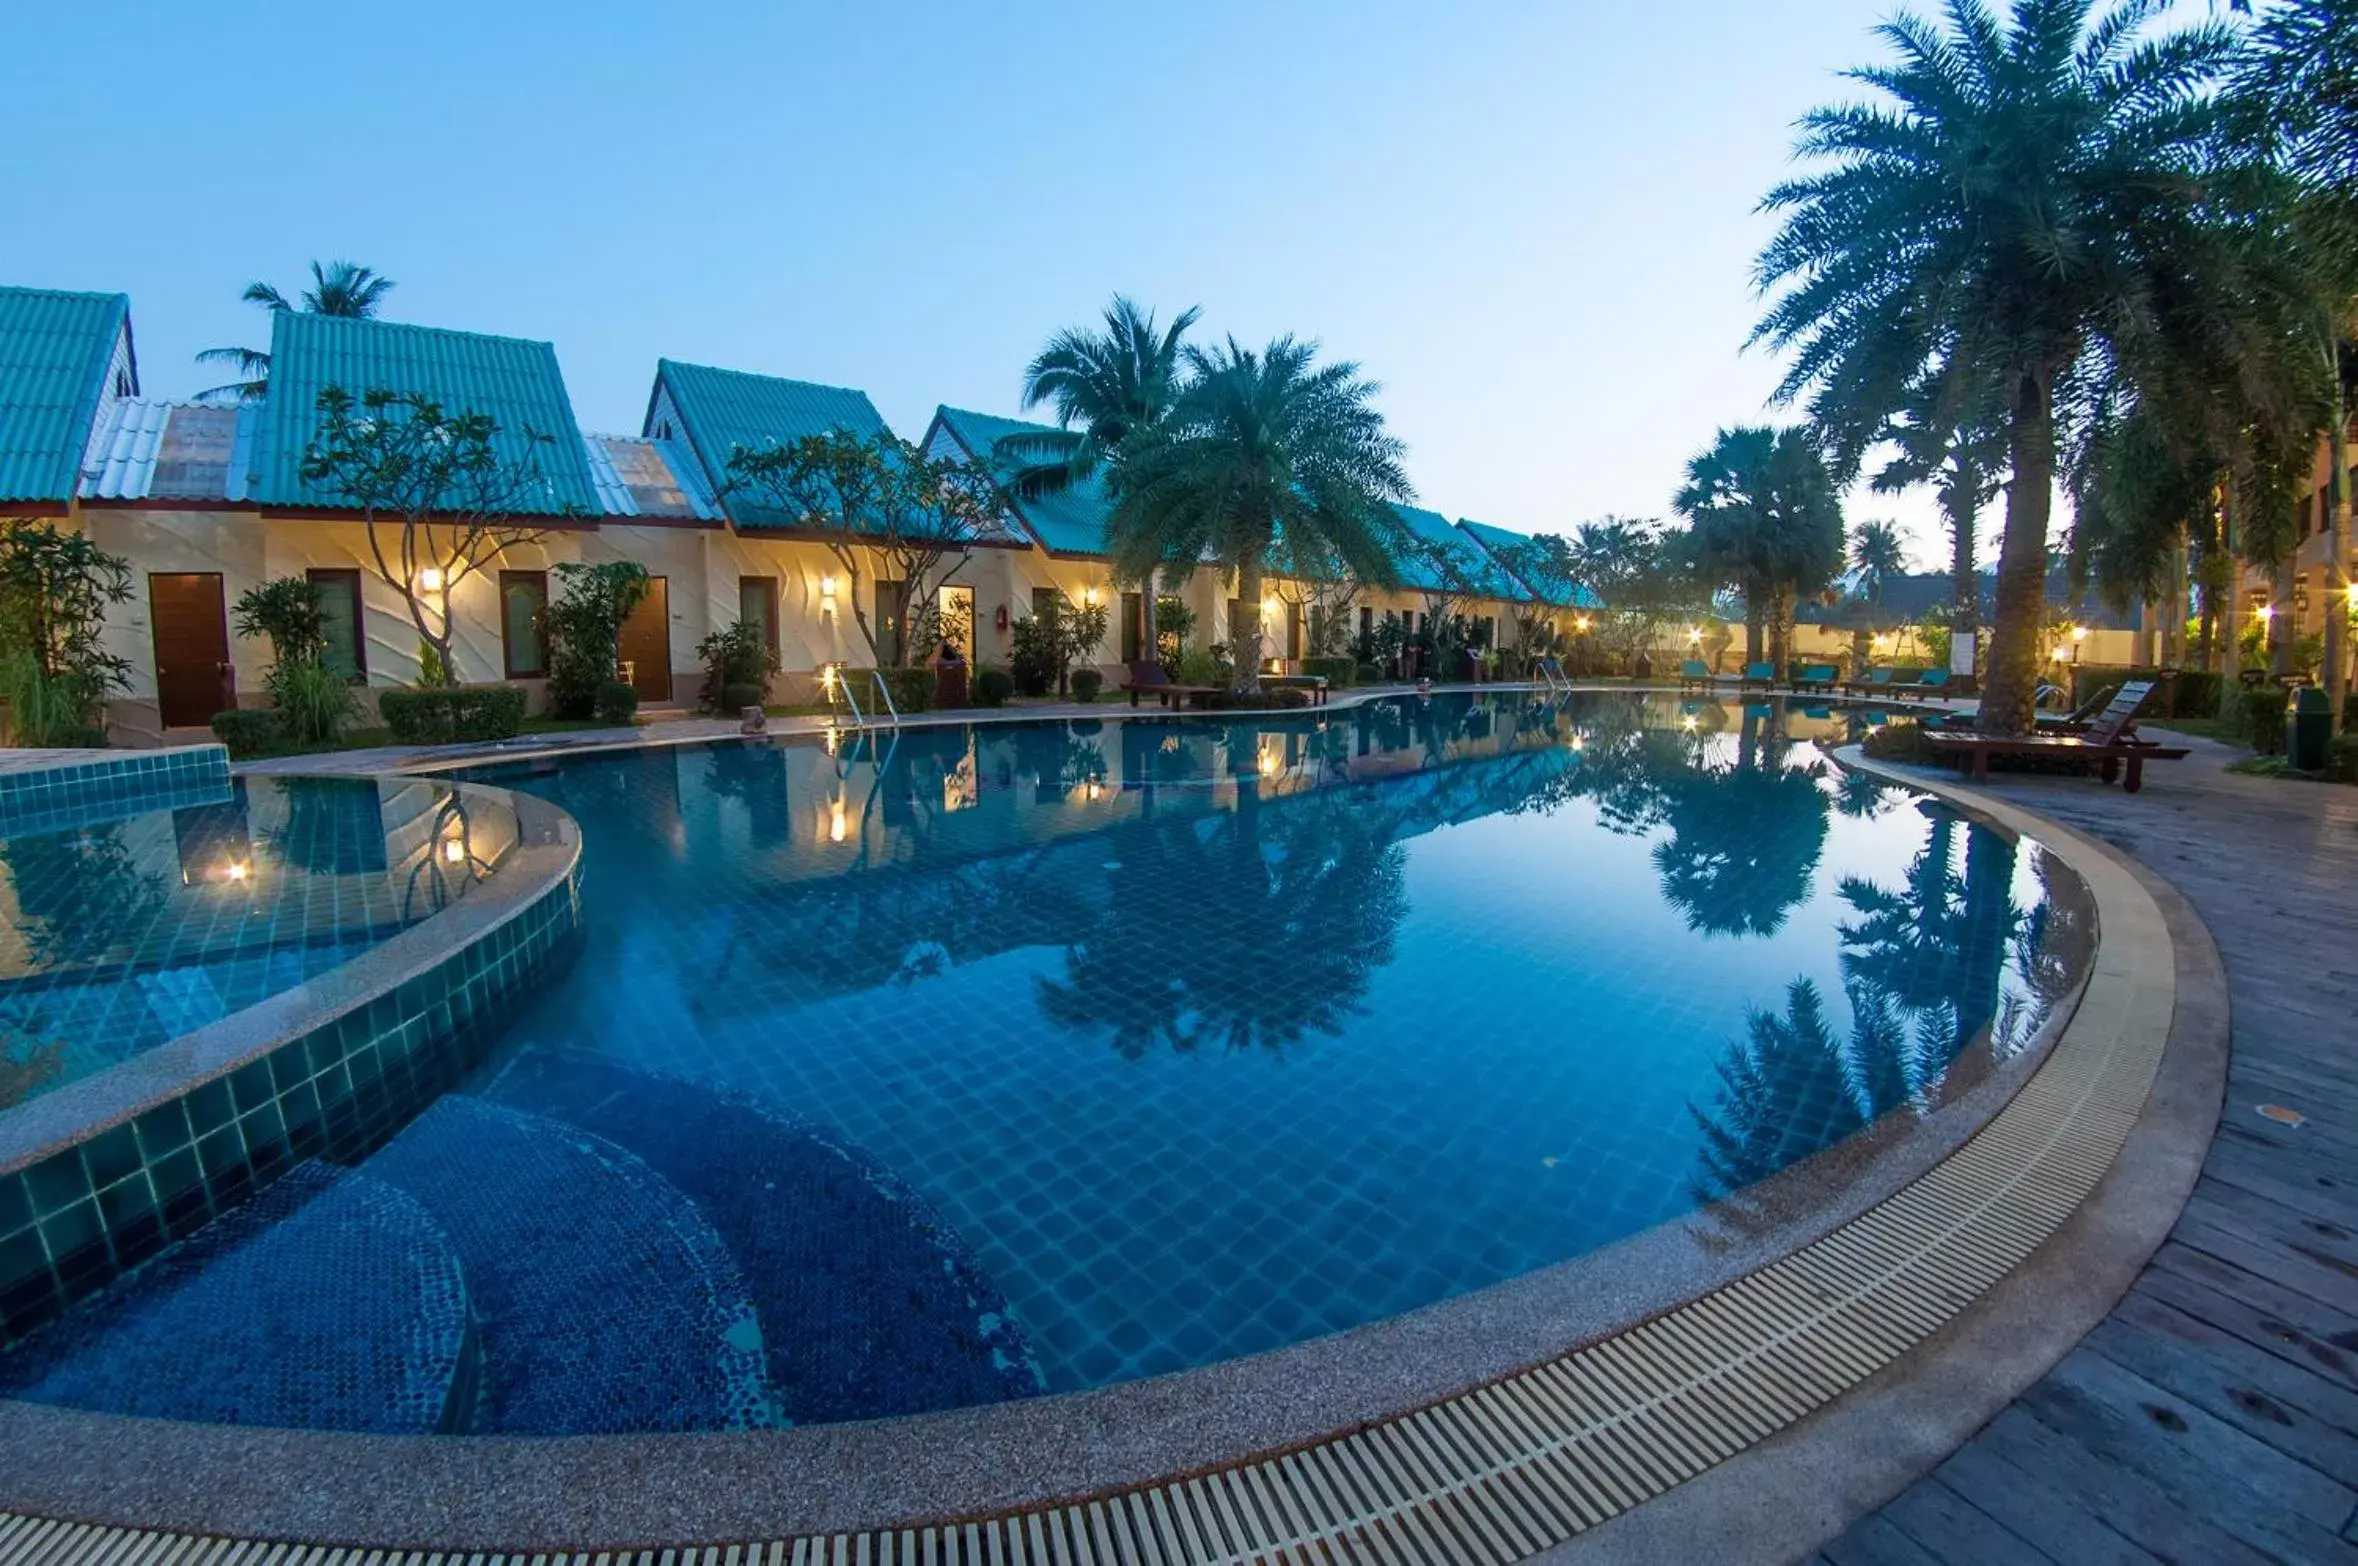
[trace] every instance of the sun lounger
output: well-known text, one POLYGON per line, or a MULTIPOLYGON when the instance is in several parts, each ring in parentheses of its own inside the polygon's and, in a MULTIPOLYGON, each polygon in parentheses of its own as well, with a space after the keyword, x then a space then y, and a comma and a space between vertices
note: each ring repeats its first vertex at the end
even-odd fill
POLYGON ((1914 681, 1894 683, 1891 690, 1917 696, 1936 696, 1946 693, 1949 687, 1950 671, 1944 668, 1933 668, 1922 671, 1914 681))
POLYGON ((1159 663, 1149 660, 1134 660, 1127 665, 1130 678, 1119 687, 1130 696, 1130 705, 1136 708, 1142 695, 1151 694, 1157 697, 1159 704, 1167 708, 1184 707, 1191 697, 1199 700, 1222 689, 1217 686, 1180 684, 1172 681, 1159 663))
POLYGON ((1850 691, 1874 694, 1887 694, 1892 690, 1894 670, 1888 666, 1875 667, 1865 678, 1845 681, 1843 686, 1850 691))
POLYGON ((1992 756, 2032 756, 2083 762, 2096 766, 2104 783, 2120 780, 2127 792, 2140 791, 2145 761, 2182 759, 2189 753, 2184 747, 2170 747, 2134 738, 2133 728, 2139 711, 2153 692, 2153 681, 2133 681, 2123 685, 2083 734, 2036 733, 2023 736, 1995 736, 1928 728, 1925 740, 1944 752, 1977 782, 1986 782, 1992 756))
POLYGON ((1739 682, 1739 691, 1757 688, 1764 690, 1772 689, 1777 682, 1776 668, 1773 662, 1761 661, 1748 664, 1744 667, 1739 682))
POLYGON ((1824 690, 1831 691, 1839 682, 1839 672, 1833 664, 1811 664, 1803 667, 1791 682, 1796 691, 1824 690))
POLYGON ((1688 659, 1681 663, 1679 676, 1681 692, 1709 689, 1713 681, 1713 676, 1704 662, 1696 659, 1688 659))

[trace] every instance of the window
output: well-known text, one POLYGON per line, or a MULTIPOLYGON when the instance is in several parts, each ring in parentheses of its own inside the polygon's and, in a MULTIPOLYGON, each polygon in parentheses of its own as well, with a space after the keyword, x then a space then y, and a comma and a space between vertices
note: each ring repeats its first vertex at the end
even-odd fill
POLYGON ((321 658, 324 666, 354 684, 365 683, 366 675, 360 572, 350 569, 311 569, 306 578, 317 588, 326 632, 326 647, 321 658))
POLYGON ((1031 589, 1031 603, 1032 611, 1035 615, 1041 612, 1051 603, 1061 595, 1059 588, 1051 587, 1035 587, 1031 589))
POLYGON ((1364 640, 1373 636, 1374 629, 1374 609, 1362 606, 1359 611, 1359 635, 1364 640))
POLYGON ((761 626, 764 644, 774 658, 781 653, 779 618, 779 589, 776 577, 748 576, 739 580, 739 619, 761 626))
POLYGON ((544 619, 547 602, 547 577, 543 571, 502 571, 499 576, 504 673, 510 679, 542 677, 546 672, 544 619))

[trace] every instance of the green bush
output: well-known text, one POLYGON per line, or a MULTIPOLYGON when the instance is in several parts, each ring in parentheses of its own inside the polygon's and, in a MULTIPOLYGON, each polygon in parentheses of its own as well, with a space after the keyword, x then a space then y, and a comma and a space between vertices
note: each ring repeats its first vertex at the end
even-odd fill
POLYGON ((619 629, 650 590, 650 580, 644 568, 626 561, 597 564, 563 563, 553 568, 561 586, 560 596, 543 611, 549 656, 549 692, 553 711, 560 717, 578 720, 598 716, 603 687, 617 678, 619 629))
POLYGON ((724 714, 740 713, 746 708, 764 705, 765 688, 758 684, 731 684, 723 687, 720 711, 724 714))
POLYGON ((2239 699, 2235 713, 2236 729, 2259 755, 2273 755, 2281 753, 2284 747, 2284 726, 2289 694, 2283 687, 2271 684, 2244 687, 2238 693, 2239 699))
POLYGON ((395 742, 406 744, 430 744, 508 739, 521 732, 527 697, 522 687, 503 686, 385 690, 379 697, 380 713, 395 742))
POLYGON ((1874 759, 1924 765, 1938 764, 1947 759, 1926 738, 1922 724, 1914 722, 1893 722, 1869 729, 1862 740, 1863 753, 1874 759))
POLYGON ((1003 705, 1015 693, 1015 681, 1007 670, 995 666, 983 665, 974 672, 971 688, 972 697, 978 706, 995 708, 1003 705))
POLYGON ((245 760, 269 753, 287 744, 286 731, 279 712, 268 709, 233 709, 216 714, 210 721, 210 727, 216 738, 227 747, 233 760, 245 760))
POLYGON ((1226 686, 1231 673, 1230 667, 1214 658, 1208 650, 1190 648, 1182 654, 1179 668, 1173 677, 1175 683, 1204 686, 1226 686))
POLYGON ((299 746, 331 745, 355 709, 350 683, 311 657, 281 659, 273 668, 268 681, 273 703, 281 718, 287 737, 299 746))
POLYGON ((892 667, 881 670, 858 668, 843 670, 845 685, 864 711, 880 711, 884 705, 876 693, 876 674, 881 674, 895 709, 904 715, 929 710, 934 686, 934 671, 927 668, 892 667))
POLYGON ((609 679, 598 685, 594 697, 592 715, 601 724, 620 726, 632 723, 639 701, 638 693, 630 683, 616 679, 609 679))
POLYGON ((1103 686, 1103 673, 1095 668, 1083 668, 1073 672, 1070 677, 1071 694, 1077 702, 1092 703, 1097 700, 1103 686))
POLYGON ((2346 783, 2358 783, 2358 732, 2346 732, 2329 740, 2326 752, 2326 773, 2332 779, 2346 783))
POLYGON ((247 590, 234 604, 236 634, 242 638, 265 638, 270 642, 275 665, 317 661, 327 648, 325 586, 304 576, 282 576, 247 590))
POLYGON ((1360 686, 1371 686, 1381 682, 1383 678, 1383 671, 1380 665, 1369 661, 1361 661, 1355 664, 1353 683, 1360 686))
POLYGON ((768 648, 766 633, 760 623, 742 619, 708 635, 698 644, 697 653, 705 667, 705 677, 700 691, 699 704, 705 711, 726 714, 760 703, 769 675, 779 667, 779 659, 768 648), (729 693, 750 687, 757 693, 748 701, 732 701, 729 693))
MULTIPOLYGON (((2183 669, 2166 683, 2167 715, 2186 717, 2211 717, 2219 713, 2221 676, 2215 672, 2183 669)), ((2149 677, 2139 670, 2128 677, 2134 678, 2149 677)))
POLYGON ((1359 666, 1355 658, 1343 657, 1317 657, 1304 659, 1301 665, 1302 673, 1325 677, 1331 689, 1339 690, 1351 687, 1355 682, 1359 666))

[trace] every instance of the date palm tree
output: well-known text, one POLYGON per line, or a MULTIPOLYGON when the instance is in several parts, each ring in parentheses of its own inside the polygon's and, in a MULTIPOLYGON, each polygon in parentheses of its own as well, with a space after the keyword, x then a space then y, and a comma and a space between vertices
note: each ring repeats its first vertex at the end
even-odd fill
POLYGON ((1169 412, 1180 386, 1182 340, 1201 312, 1197 306, 1182 311, 1160 332, 1154 314, 1118 294, 1103 314, 1103 331, 1072 327, 1055 334, 1024 371, 1021 405, 1026 411, 1045 404, 1052 406, 1065 438, 1053 441, 1020 436, 1001 442, 1002 451, 1026 460, 1017 480, 1028 492, 1043 492, 1088 475, 1111 456, 1130 433, 1157 425, 1169 412))
POLYGON ((1927 373, 1943 364, 1988 377, 2004 397, 2009 476, 1990 673, 1978 721, 1986 732, 2028 731, 2038 668, 2059 404, 2094 367, 2134 363, 2160 304, 2206 274, 2221 116, 2210 90, 2235 54, 2236 32, 2215 20, 2157 33, 2158 0, 2014 0, 2004 18, 1985 0, 1948 0, 1941 25, 1904 13, 1877 29, 1896 59, 1850 73, 1885 101, 1818 109, 1805 117, 1797 152, 1824 165, 1772 189, 1762 206, 1785 221, 1756 264, 1756 282, 1774 297, 1754 337, 1795 353, 1780 395, 1808 398, 1813 419, 1838 446, 1873 438, 1927 373))
POLYGON ((1770 628, 1770 660, 1785 663, 1794 603, 1799 596, 1823 588, 1842 567, 1841 506, 1829 474, 1806 429, 1747 427, 1721 430, 1712 446, 1692 459, 1672 506, 1691 524, 1682 545, 1686 562, 1703 586, 1735 585, 1746 599, 1747 663, 1760 661, 1763 624, 1770 628))
MULTIPOLYGON (((293 311, 351 318, 374 318, 395 283, 365 266, 341 260, 323 264, 315 259, 310 265, 312 285, 301 293, 298 303, 291 303, 276 286, 260 281, 250 282, 240 297, 273 313, 293 311)), ((199 400, 254 401, 266 394, 271 359, 267 351, 239 347, 221 347, 199 351, 196 362, 235 365, 238 380, 197 393, 199 400)))
POLYGON ((1161 567, 1183 580, 1207 557, 1234 574, 1243 625, 1231 627, 1235 690, 1257 691, 1264 567, 1282 534, 1290 553, 1332 556, 1362 581, 1390 587, 1398 580, 1393 558, 1400 528, 1390 506, 1413 498, 1402 464, 1403 444, 1387 432, 1374 400, 1380 388, 1348 360, 1317 365, 1315 344, 1284 335, 1257 352, 1230 340, 1217 349, 1185 348, 1186 379, 1160 423, 1125 434, 1121 458, 1109 471, 1115 502, 1106 538, 1118 574, 1139 581, 1161 567))
POLYGON ((1979 514, 1998 494, 2006 455, 2001 403, 1988 381, 1945 366, 1915 383, 1883 432, 1897 452, 1874 477, 1872 486, 1878 493, 1896 493, 1921 485, 1932 485, 1951 540, 1951 596, 1949 623, 1952 638, 1975 639, 1979 625, 1979 584, 1976 562, 1979 514))

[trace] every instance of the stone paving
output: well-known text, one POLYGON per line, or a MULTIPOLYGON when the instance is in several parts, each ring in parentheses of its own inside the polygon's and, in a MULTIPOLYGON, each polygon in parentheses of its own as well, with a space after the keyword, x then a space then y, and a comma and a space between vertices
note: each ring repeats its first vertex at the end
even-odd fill
POLYGON ((2350 903, 2358 881, 2358 790, 2226 773, 2237 752, 2197 739, 2188 761, 2153 768, 2139 796, 2082 779, 1997 774, 1991 791, 2117 845, 2180 888, 2213 932, 2229 978, 2233 1051, 2225 1108, 2200 1181, 2172 1235, 2110 1317, 2049 1373, 1936 1470, 1822 1549, 1813 1566, 1977 1566, 2000 1562, 2358 1562, 2358 940, 2350 903))

